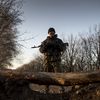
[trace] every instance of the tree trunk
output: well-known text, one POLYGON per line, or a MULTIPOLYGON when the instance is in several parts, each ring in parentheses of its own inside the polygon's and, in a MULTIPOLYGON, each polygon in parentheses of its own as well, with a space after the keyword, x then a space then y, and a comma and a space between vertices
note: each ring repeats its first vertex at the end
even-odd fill
POLYGON ((13 70, 0 70, 0 77, 3 77, 1 78, 0 79, 4 78, 17 80, 21 80, 25 81, 24 80, 30 83, 34 83, 42 85, 57 85, 61 86, 61 85, 65 86, 76 85, 83 85, 91 83, 96 83, 100 82, 100 71, 90 72, 81 72, 75 73, 77 72, 65 73, 55 73, 39 72, 23 72, 21 73, 17 71, 13 70))

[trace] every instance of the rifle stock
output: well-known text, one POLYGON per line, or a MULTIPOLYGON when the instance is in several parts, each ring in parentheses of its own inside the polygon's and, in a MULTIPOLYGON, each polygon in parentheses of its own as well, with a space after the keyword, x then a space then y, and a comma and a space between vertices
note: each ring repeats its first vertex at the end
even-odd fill
POLYGON ((69 46, 68 42, 67 42, 63 44, 67 45, 65 46, 69 46))
MULTIPOLYGON (((30 48, 38 48, 42 45, 35 46, 35 45, 32 47, 30 48)), ((69 46, 69 44, 67 42, 63 44, 67 45, 65 46, 69 46)))

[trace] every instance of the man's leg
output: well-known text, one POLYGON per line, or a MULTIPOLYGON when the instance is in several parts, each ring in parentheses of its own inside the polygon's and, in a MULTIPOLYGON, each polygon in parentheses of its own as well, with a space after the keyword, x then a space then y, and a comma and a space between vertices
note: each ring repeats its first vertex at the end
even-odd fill
MULTIPOLYGON (((47 72, 54 72, 54 69, 52 65, 52 62, 47 62, 46 64, 45 62, 44 71, 47 72)), ((46 85, 45 90, 47 94, 49 91, 49 85, 46 85)))
POLYGON ((53 63, 54 71, 54 72, 58 72, 61 73, 62 72, 61 63, 58 61, 53 63))

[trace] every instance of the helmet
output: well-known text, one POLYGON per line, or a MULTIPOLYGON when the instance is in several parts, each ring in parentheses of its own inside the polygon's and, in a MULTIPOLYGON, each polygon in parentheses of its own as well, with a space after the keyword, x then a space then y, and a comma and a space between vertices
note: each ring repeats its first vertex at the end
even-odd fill
POLYGON ((51 28, 48 29, 48 34, 50 32, 54 32, 55 34, 55 29, 51 27, 51 28))

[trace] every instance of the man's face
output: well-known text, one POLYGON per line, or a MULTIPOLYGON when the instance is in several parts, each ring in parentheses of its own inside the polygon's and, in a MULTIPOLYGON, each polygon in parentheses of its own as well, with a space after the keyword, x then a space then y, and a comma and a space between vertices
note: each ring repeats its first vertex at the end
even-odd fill
POLYGON ((50 37, 52 37, 56 34, 54 33, 56 32, 52 31, 48 33, 50 37))

